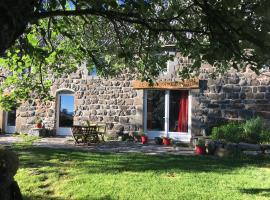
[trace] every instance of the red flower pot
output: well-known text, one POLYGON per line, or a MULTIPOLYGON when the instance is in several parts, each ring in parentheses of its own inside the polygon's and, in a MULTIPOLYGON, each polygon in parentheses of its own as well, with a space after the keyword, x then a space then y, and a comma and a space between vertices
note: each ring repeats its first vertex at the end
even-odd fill
POLYGON ((141 136, 141 140, 142 144, 147 144, 148 142, 148 137, 146 136, 141 136))
POLYGON ((195 148, 195 154, 200 155, 202 155, 206 153, 206 151, 205 147, 203 147, 196 145, 195 148))
POLYGON ((42 128, 42 123, 39 123, 35 126, 37 126, 37 128, 42 128))
POLYGON ((166 137, 164 137, 163 140, 163 145, 167 145, 166 146, 170 145, 170 139, 166 137))

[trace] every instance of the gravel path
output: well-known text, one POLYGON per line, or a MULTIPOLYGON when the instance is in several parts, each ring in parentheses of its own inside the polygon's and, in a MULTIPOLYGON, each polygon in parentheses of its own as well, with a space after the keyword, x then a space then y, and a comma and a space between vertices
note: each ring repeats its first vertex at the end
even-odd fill
MULTIPOLYGON (((186 147, 181 147, 177 149, 171 146, 156 145, 152 142, 148 143, 150 144, 143 145, 139 143, 130 142, 114 141, 110 141, 97 144, 83 145, 75 145, 72 137, 52 137, 48 138, 43 138, 36 140, 33 144, 33 146, 42 147, 62 149, 70 149, 83 150, 97 152, 104 152, 127 153, 137 153, 154 154, 152 155, 159 154, 165 154, 186 155, 194 155, 193 149, 186 147)), ((5 135, 0 137, 0 145, 10 145, 17 142, 23 142, 23 139, 19 137, 5 135)))
POLYGON ((23 142, 23 139, 19 137, 11 136, 13 135, 0 135, 0 145, 9 146, 13 143, 22 142, 23 142))

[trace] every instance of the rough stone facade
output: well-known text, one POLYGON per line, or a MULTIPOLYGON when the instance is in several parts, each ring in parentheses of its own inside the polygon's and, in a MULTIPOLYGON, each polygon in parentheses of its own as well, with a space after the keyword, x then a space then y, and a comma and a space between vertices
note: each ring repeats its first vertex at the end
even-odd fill
POLYGON ((244 120, 258 116, 264 118, 270 126, 270 75, 269 70, 264 72, 259 76, 250 70, 246 70, 245 72, 238 72, 232 69, 230 72, 214 80, 210 79, 202 80, 200 85, 200 89, 192 91, 193 100, 192 107, 192 128, 193 134, 208 134, 213 126, 224 122, 244 120))
MULTIPOLYGON (((78 72, 65 77, 53 80, 53 85, 51 89, 51 94, 56 98, 50 102, 41 102, 34 100, 27 102, 17 109, 16 131, 28 133, 35 126, 35 122, 38 117, 42 119, 46 128, 55 132, 57 125, 57 110, 59 109, 57 103, 57 95, 61 92, 68 91, 73 93, 75 98, 75 106, 74 125, 85 124, 87 120, 94 122, 105 122, 110 133, 127 132, 137 130, 143 126, 144 101, 143 90, 135 90, 132 86, 132 81, 137 77, 124 73, 114 78, 101 78, 88 76, 88 71, 84 68, 80 68, 78 72)), ((191 135, 203 135, 208 134, 213 126, 228 121, 244 120, 252 117, 259 116, 265 119, 270 123, 270 74, 269 70, 259 76, 249 70, 242 72, 232 71, 214 80, 208 78, 206 73, 200 75, 200 88, 190 90, 191 100, 191 135)), ((176 72, 178 68, 189 63, 189 59, 177 59, 169 64, 167 72, 161 74, 158 80, 171 81, 178 81, 179 79, 176 72)))
POLYGON ((88 76, 87 71, 82 69, 75 73, 69 76, 53 80, 53 85, 51 89, 51 93, 56 100, 49 102, 30 101, 23 104, 17 109, 16 130, 20 132, 28 132, 35 126, 35 122, 38 117, 42 119, 45 126, 47 128, 55 131, 58 105, 57 107, 57 96, 58 92, 72 91, 74 93, 75 101, 75 107, 74 124, 79 125, 85 124, 87 120, 94 122, 104 122, 108 124, 109 131, 113 132, 137 130, 142 123, 143 97, 143 91, 133 90, 131 85, 132 77, 126 74, 113 78, 108 79, 88 76))

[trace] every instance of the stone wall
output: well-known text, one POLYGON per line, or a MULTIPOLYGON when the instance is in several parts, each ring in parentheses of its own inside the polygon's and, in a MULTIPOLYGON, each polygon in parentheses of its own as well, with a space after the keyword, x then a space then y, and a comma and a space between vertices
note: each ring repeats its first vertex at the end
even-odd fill
POLYGON ((127 132, 131 130, 135 130, 142 126, 143 118, 143 91, 133 90, 131 83, 132 77, 126 74, 120 75, 115 78, 101 78, 88 76, 86 70, 78 70, 78 72, 62 78, 54 79, 52 88, 51 89, 51 93, 55 99, 50 102, 28 101, 18 108, 17 113, 16 129, 20 132, 28 132, 31 128, 35 127, 35 122, 37 117, 41 118, 48 129, 55 130, 56 128, 56 124, 57 96, 58 92, 73 91, 75 99, 75 109, 74 124, 79 125, 86 124, 87 119, 93 122, 104 122, 108 124, 108 128, 114 133, 121 131, 127 132))
POLYGON ((212 127, 223 122, 232 121, 239 121, 259 116, 265 119, 270 123, 270 82, 269 71, 259 76, 250 70, 243 72, 236 72, 235 70, 231 70, 230 72, 214 80, 212 79, 202 80, 200 84, 200 89, 192 91, 193 95, 192 115, 193 134, 205 134, 209 133, 212 127))
MULTIPOLYGON (((25 103, 17 110, 17 115, 16 128, 18 132, 27 132, 34 127, 37 117, 41 118, 47 128, 55 131, 56 127, 57 110, 58 108, 56 101, 58 93, 66 90, 73 91, 75 99, 75 109, 74 124, 85 124, 87 120, 94 122, 106 122, 111 133, 116 133, 121 131, 128 132, 137 129, 143 125, 143 90, 133 90, 131 83, 136 77, 135 77, 126 72, 114 78, 101 78, 88 76, 85 68, 80 68, 78 72, 58 79, 53 79, 53 85, 51 89, 51 94, 55 99, 50 102, 41 102, 37 100, 32 100, 25 103)), ((268 120, 270 125, 270 71, 266 72, 266 75, 262 75, 258 76, 253 72, 249 70, 242 72, 232 71, 214 80, 207 77, 207 73, 201 74, 200 89, 189 90, 192 97, 192 135, 208 134, 212 127, 223 122, 244 120, 256 116, 260 116, 268 120)), ((173 81, 180 80, 175 72, 179 66, 179 62, 172 63, 167 72, 160 75, 160 80, 173 81)), ((184 63, 188 63, 188 60, 183 60, 184 63)))

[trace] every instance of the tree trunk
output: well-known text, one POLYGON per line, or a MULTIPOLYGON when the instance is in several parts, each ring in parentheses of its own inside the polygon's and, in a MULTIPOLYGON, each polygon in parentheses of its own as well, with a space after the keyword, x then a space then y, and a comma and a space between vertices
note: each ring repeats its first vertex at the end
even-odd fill
POLYGON ((17 155, 14 153, 8 150, 0 150, 0 199, 3 200, 22 200, 22 196, 18 185, 16 181, 14 181, 14 177, 17 171, 19 165, 19 161, 17 155))

